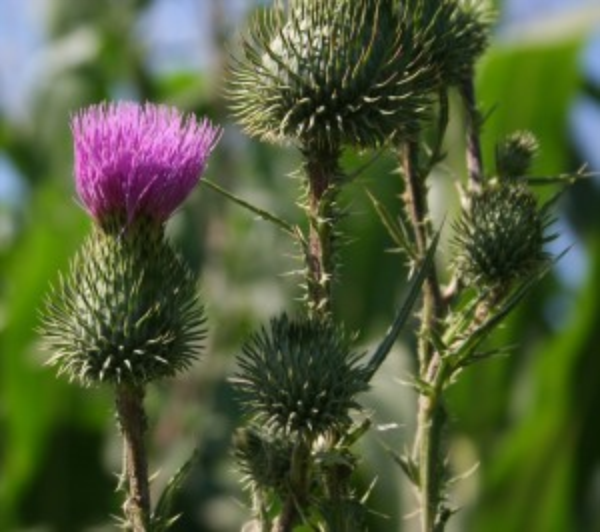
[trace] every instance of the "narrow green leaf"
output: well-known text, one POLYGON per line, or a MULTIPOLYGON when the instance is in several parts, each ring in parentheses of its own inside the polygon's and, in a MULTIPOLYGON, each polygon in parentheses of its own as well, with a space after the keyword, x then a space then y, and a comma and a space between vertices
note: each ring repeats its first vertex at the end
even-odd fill
POLYGON ((416 260, 418 257, 418 253, 408 237, 408 232, 404 226, 400 218, 395 219, 384 205, 367 190, 366 192, 374 207, 383 225, 387 231, 390 237, 393 241, 400 249, 405 251, 412 260, 416 260))
POLYGON ((407 453, 400 454, 394 450, 384 442, 380 442, 380 443, 391 458, 402 470, 406 476, 417 488, 419 484, 419 473, 417 464, 414 461, 407 453))
POLYGON ((196 450, 189 459, 180 467, 169 481, 159 499, 154 512, 152 520, 152 532, 164 532, 170 528, 179 516, 173 516, 173 505, 177 494, 181 489, 187 477, 198 457, 196 450))
POLYGON ((368 380, 370 380, 387 357, 401 330, 410 316, 414 305, 421 292, 421 288, 430 271, 434 266, 434 259, 441 232, 441 229, 435 235, 425 257, 416 273, 410 283, 407 297, 403 303, 399 308, 394 320, 388 332, 383 340, 372 355, 369 363, 367 367, 368 380))
POLYGON ((202 179, 201 183, 206 185, 214 191, 220 194, 226 198, 256 215, 262 219, 272 223, 294 238, 297 238, 297 231, 293 226, 281 218, 262 209, 251 204, 219 186, 207 179, 202 179))

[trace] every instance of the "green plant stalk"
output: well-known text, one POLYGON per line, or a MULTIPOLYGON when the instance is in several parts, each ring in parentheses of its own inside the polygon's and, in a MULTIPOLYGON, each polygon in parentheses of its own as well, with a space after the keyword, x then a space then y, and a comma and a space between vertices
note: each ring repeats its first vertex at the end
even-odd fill
MULTIPOLYGON (((421 316, 421 326, 418 345, 418 373, 421 380, 432 387, 419 393, 417 420, 417 432, 414 443, 413 460, 418 464, 419 476, 418 490, 420 497, 422 532, 433 532, 437 523, 442 521, 438 518, 443 482, 443 470, 441 466, 441 442, 445 416, 441 400, 442 387, 437 380, 445 377, 444 362, 434 348, 430 340, 445 312, 445 308, 435 267, 432 267, 424 283, 421 316)), ((419 149, 417 141, 410 141, 404 145, 401 154, 405 187, 404 200, 407 213, 413 229, 416 247, 421 261, 425 258, 433 232, 427 204, 426 176, 422 175, 419 166, 419 149)), ((438 131, 440 138, 444 132, 438 131)), ((445 127, 441 121, 439 127, 445 127)))
POLYGON ((121 384, 116 387, 116 407, 118 420, 123 439, 124 451, 123 475, 128 493, 124 506, 124 512, 127 519, 128 525, 133 532, 147 532, 150 526, 151 510, 147 459, 144 436, 146 431, 146 417, 143 405, 144 391, 143 386, 134 386, 127 384, 121 384))
POLYGON ((309 311, 312 315, 325 317, 331 315, 332 295, 332 288, 335 272, 334 252, 335 240, 335 228, 337 217, 335 202, 339 186, 338 153, 328 153, 308 154, 305 163, 305 170, 307 181, 307 201, 305 206, 309 223, 309 234, 305 252, 306 258, 307 275, 306 279, 309 311))
POLYGON ((476 192, 480 191, 484 179, 483 162, 480 139, 481 127, 481 118, 477 108, 475 92, 474 75, 472 74, 465 78, 459 89, 464 105, 466 114, 465 118, 466 134, 466 158, 469 181, 469 187, 472 192, 476 192))
MULTIPOLYGON (((404 144, 401 153, 401 160, 405 189, 403 197, 407 213, 413 229, 416 246, 420 262, 425 258, 433 231, 431 225, 427 205, 427 191, 423 176, 420 174, 418 158, 418 143, 411 141, 404 144)), ((442 316, 444 311, 444 305, 435 268, 431 267, 424 284, 424 293, 421 317, 421 333, 419 337, 419 373, 423 378, 433 354, 432 346, 428 339, 428 333, 435 329, 438 318, 442 316)))
POLYGON ((293 451, 290 477, 289 495, 285 499, 283 508, 280 515, 276 519, 271 532, 292 532, 301 515, 300 510, 308 495, 308 476, 311 442, 300 439, 297 443, 293 451))
POLYGON ((446 415, 442 399, 442 394, 446 381, 450 374, 447 362, 442 358, 432 361, 427 381, 430 385, 427 394, 421 394, 419 398, 419 410, 417 424, 417 435, 415 440, 414 459, 418 460, 419 468, 419 491, 421 499, 421 532, 443 532, 446 519, 443 517, 441 504, 444 479, 444 473, 442 456, 442 433, 445 423, 446 415))

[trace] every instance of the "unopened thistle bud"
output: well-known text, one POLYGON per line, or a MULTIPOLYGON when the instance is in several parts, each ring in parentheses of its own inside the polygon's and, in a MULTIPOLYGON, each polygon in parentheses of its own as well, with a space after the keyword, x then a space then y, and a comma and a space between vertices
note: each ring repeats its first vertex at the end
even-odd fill
POLYGON ((539 206, 533 193, 522 183, 491 182, 481 192, 473 194, 470 203, 454 226, 455 231, 454 244, 456 255, 455 263, 459 274, 465 284, 477 287, 481 292, 488 291, 494 295, 503 294, 516 282, 536 273, 550 258, 544 250, 544 244, 552 238, 545 235, 545 230, 552 221, 545 206, 539 206))
POLYGON ((280 496, 288 487, 288 481, 294 443, 287 437, 275 434, 269 434, 254 427, 239 429, 234 435, 233 445, 235 457, 248 487, 261 490, 275 490, 280 496))
POLYGON ((367 373, 360 361, 361 357, 351 350, 351 344, 346 334, 339 328, 327 321, 307 319, 292 321, 285 316, 271 321, 270 328, 261 330, 246 343, 238 360, 239 370, 234 381, 248 413, 269 429, 310 439, 345 427, 351 422, 350 411, 359 407, 355 396, 368 389, 367 373))
POLYGON ((498 176, 503 179, 524 177, 530 170, 533 162, 539 151, 539 144, 535 136, 526 130, 521 132, 516 132, 508 136, 496 146, 496 163, 498 176))
POLYGON ((414 36, 402 15, 391 0, 296 0, 286 10, 278 6, 270 10, 256 21, 243 45, 242 53, 233 66, 230 92, 234 111, 248 134, 275 143, 293 142, 304 148, 336 150, 343 145, 366 147, 380 144, 393 135, 404 137, 417 131, 425 112, 433 74, 421 64, 414 36))
POLYGON ((490 10, 484 6, 482 0, 404 0, 399 3, 407 11, 423 41, 427 43, 431 62, 438 74, 440 83, 443 87, 460 85, 465 79, 472 75, 475 63, 488 46, 492 19, 490 10))
POLYGON ((75 143, 75 177, 79 198, 96 223, 94 229, 72 263, 69 273, 61 279, 48 299, 43 328, 46 342, 53 355, 49 363, 58 367, 58 371, 83 384, 102 382, 141 384, 162 377, 168 377, 189 366, 196 357, 205 334, 203 329, 204 317, 193 274, 165 240, 164 223, 197 183, 219 132, 206 122, 199 123, 170 108, 147 104, 119 103, 92 107, 73 117, 72 126, 75 143))

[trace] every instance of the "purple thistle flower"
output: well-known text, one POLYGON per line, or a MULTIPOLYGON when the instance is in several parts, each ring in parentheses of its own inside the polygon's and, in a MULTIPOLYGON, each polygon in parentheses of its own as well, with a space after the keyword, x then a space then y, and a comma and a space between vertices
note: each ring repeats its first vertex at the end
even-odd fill
POLYGON ((128 225, 139 218, 149 218, 161 223, 166 221, 190 193, 199 180, 207 162, 208 157, 219 139, 220 129, 211 125, 207 119, 198 122, 193 115, 184 115, 175 108, 148 103, 141 105, 130 101, 89 106, 72 117, 71 126, 74 138, 76 188, 80 199, 91 216, 101 224, 115 216, 123 218, 128 225))

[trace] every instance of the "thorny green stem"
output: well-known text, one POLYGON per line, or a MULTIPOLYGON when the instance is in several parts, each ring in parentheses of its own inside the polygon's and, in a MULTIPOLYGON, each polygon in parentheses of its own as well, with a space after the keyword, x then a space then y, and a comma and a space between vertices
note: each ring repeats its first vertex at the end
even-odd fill
MULTIPOLYGON (((420 173, 418 159, 418 143, 409 140, 403 147, 402 156, 403 175, 405 183, 405 192, 403 197, 413 230, 418 254, 421 260, 425 257, 432 231, 427 205, 427 191, 424 178, 420 173)), ((419 363, 420 373, 425 372, 433 354, 432 346, 428 339, 428 333, 435 329, 437 320, 444 313, 444 305, 435 268, 431 268, 424 285, 424 294, 421 318, 421 333, 419 339, 419 363)))
POLYGON ((477 107, 475 94, 474 75, 467 76, 459 88, 464 103, 466 114, 466 153, 467 167, 469 178, 469 188, 471 192, 479 192, 483 183, 484 177, 482 155, 480 140, 481 118, 477 107))
POLYGON ((116 407, 119 425, 123 437, 124 453, 123 476, 125 480, 128 492, 124 507, 124 512, 128 522, 129 529, 135 532, 148 532, 150 523, 150 497, 147 458, 144 438, 146 430, 146 417, 143 405, 144 389, 140 386, 133 386, 125 384, 121 384, 116 387, 116 407))
POLYGON ((331 312, 331 293, 335 266, 334 262, 335 228, 337 217, 335 210, 335 202, 338 189, 339 172, 338 167, 338 153, 312 154, 306 154, 305 170, 308 184, 306 209, 310 226, 306 254, 308 301, 309 310, 313 315, 322 316, 328 316, 331 312))
POLYGON ((299 510, 304 503, 308 493, 308 461, 310 456, 311 442, 300 439, 296 444, 292 456, 292 461, 289 482, 289 495, 287 496, 281 513, 276 520, 274 524, 271 532, 291 532, 301 516, 299 510))
POLYGON ((443 532, 445 521, 441 504, 444 472, 442 458, 442 431, 445 424, 446 415, 442 400, 443 387, 448 376, 448 368, 446 362, 438 357, 430 366, 426 379, 430 386, 428 394, 420 394, 414 454, 413 458, 417 460, 419 465, 419 491, 421 499, 421 532, 443 532))
MULTIPOLYGON (((418 351, 418 372, 421 380, 428 384, 431 389, 420 393, 417 420, 417 432, 414 443, 413 460, 418 464, 419 474, 418 488, 420 497, 422 532, 442 532, 445 520, 441 513, 441 497, 444 472, 441 457, 442 432, 445 421, 445 414, 441 398, 444 381, 446 377, 445 363, 434 349, 431 338, 446 310, 435 268, 432 268, 424 284, 418 351)), ((426 177, 419 166, 419 147, 417 141, 409 141, 403 146, 402 157, 403 175, 405 183, 404 203, 413 229, 418 253, 421 258, 425 257, 433 231, 427 205, 427 190, 425 182, 426 177)), ((442 135, 447 123, 445 100, 441 95, 441 112, 437 143, 434 151, 440 156, 442 135)))

